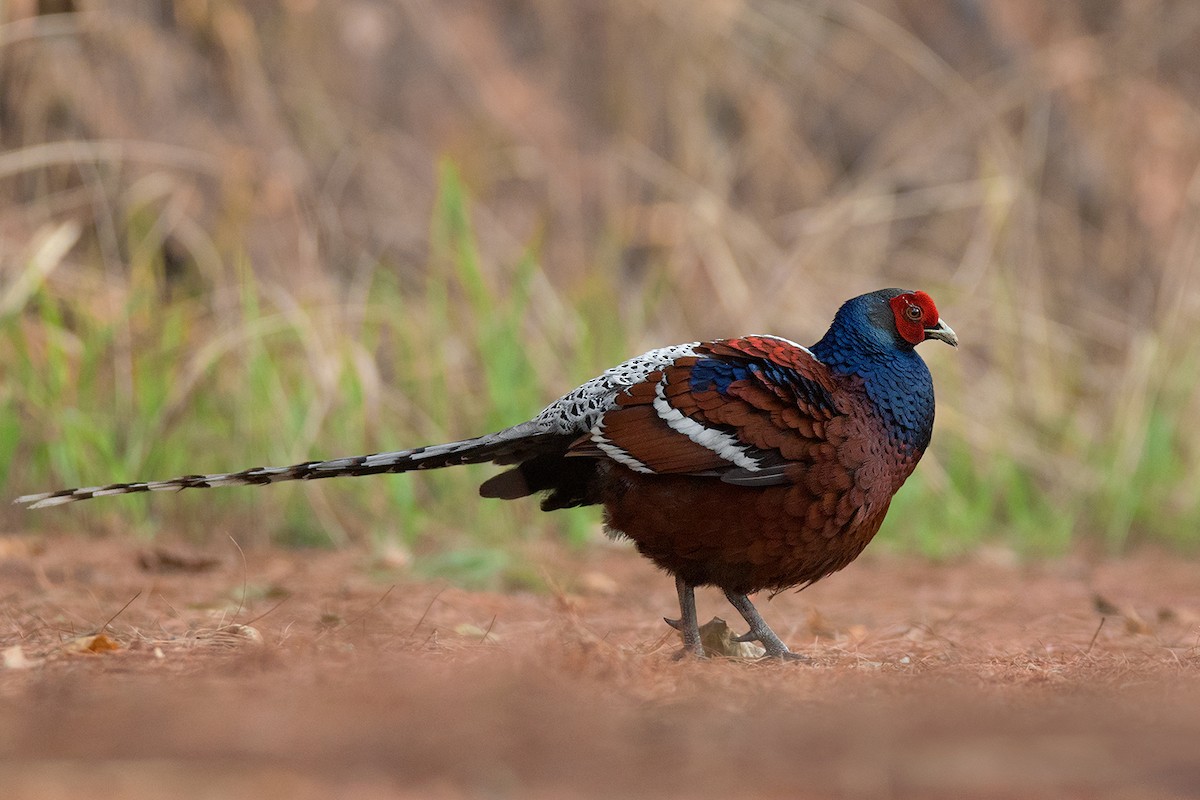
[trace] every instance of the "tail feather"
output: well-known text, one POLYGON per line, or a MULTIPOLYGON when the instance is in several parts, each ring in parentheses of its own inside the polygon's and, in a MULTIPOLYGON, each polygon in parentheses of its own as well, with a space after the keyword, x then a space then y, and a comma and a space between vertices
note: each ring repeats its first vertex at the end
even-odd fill
POLYGON ((462 464, 493 462, 504 464, 518 463, 539 454, 566 448, 571 438, 548 432, 530 422, 477 438, 405 450, 302 463, 284 467, 255 467, 238 472, 182 476, 160 481, 121 483, 25 495, 17 498, 14 503, 32 508, 44 508, 97 497, 156 491, 177 491, 190 488, 208 488, 222 486, 261 485, 294 480, 311 480, 347 476, 359 476, 439 468, 462 464))

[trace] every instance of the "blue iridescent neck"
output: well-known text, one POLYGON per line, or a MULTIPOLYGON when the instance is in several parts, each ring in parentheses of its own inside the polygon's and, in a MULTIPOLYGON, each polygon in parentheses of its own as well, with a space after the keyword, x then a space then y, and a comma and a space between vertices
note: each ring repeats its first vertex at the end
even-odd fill
POLYGON ((920 453, 930 442, 935 408, 933 382, 927 366, 912 346, 855 314, 844 315, 840 312, 824 338, 811 348, 813 354, 835 374, 860 377, 868 397, 872 401, 893 438, 907 451, 920 453))

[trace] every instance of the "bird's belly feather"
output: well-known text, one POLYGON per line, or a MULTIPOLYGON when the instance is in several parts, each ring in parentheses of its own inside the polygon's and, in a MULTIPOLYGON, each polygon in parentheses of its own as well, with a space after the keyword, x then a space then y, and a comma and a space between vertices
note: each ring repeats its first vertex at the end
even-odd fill
POLYGON ((712 585, 744 595, 765 589, 779 590, 815 581, 853 562, 878 531, 895 490, 911 471, 913 464, 897 464, 898 469, 863 467, 876 475, 870 480, 834 480, 817 477, 784 485, 757 487, 730 485, 713 478, 675 475, 645 475, 614 464, 600 478, 606 525, 611 533, 632 538, 640 552, 664 569, 695 586, 712 585))

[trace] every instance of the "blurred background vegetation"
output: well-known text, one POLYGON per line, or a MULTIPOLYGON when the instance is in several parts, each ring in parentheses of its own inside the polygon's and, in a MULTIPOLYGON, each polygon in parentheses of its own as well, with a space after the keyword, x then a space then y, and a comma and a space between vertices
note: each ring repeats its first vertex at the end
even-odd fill
MULTIPOLYGON (((880 542, 941 557, 989 541, 1035 555, 1082 545, 1117 550, 1142 541, 1194 549, 1200 540, 1200 397, 1195 378, 1200 360, 1200 4, 1189 0, 603 0, 379 0, 244 2, 228 0, 8 0, 0 5, 0 473, 5 494, 348 455, 460 438, 520 421, 594 372, 654 345, 765 330, 811 343, 845 297, 887 285, 928 289, 962 339, 962 349, 924 348, 940 392, 933 450, 898 498, 880 542)), ((5 525, 314 543, 371 542, 415 552, 417 566, 469 578, 519 573, 519 548, 554 531, 582 541, 599 534, 595 511, 542 516, 532 504, 475 501, 487 467, 440 473, 110 500, 37 514, 5 509, 5 525)))

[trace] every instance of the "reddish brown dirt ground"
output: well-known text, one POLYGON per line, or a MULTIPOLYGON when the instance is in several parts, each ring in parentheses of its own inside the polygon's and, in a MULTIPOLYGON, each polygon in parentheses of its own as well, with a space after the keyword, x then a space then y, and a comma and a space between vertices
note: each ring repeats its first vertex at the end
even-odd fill
MULTIPOLYGON (((1068 560, 1024 566, 995 552, 947 565, 869 554, 844 572, 805 591, 757 601, 783 639, 811 658, 810 664, 673 660, 678 645, 660 620, 675 604, 672 582, 627 548, 600 545, 578 553, 550 549, 534 557, 549 589, 540 593, 471 592, 388 568, 362 551, 204 550, 217 563, 197 572, 196 551, 166 546, 156 553, 126 540, 0 537, 0 797, 215 798, 582 798, 586 797, 859 798, 1200 798, 1200 606, 1196 563, 1149 552, 1118 561, 1068 560)), ((735 614, 714 591, 699 596, 702 618, 735 614)))

